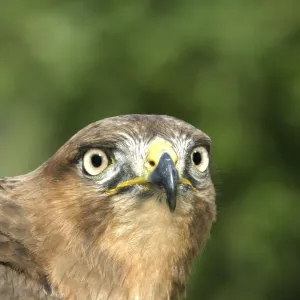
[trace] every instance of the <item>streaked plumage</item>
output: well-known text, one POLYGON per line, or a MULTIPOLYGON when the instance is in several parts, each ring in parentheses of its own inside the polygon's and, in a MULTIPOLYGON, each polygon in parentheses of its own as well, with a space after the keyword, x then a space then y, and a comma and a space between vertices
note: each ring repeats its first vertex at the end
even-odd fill
POLYGON ((112 299, 143 299, 182 299, 192 262, 204 245, 215 217, 215 194, 209 171, 203 161, 209 153, 210 139, 203 132, 184 122, 168 116, 129 115, 106 119, 92 124, 80 131, 58 150, 56 154, 35 171, 26 175, 0 180, 0 299, 89 299, 93 300, 112 299), (107 156, 107 165, 98 175, 92 175, 88 171, 100 169, 107 156), (91 150, 100 151, 98 156, 88 156, 91 150), (201 159, 198 166, 192 162, 201 159))

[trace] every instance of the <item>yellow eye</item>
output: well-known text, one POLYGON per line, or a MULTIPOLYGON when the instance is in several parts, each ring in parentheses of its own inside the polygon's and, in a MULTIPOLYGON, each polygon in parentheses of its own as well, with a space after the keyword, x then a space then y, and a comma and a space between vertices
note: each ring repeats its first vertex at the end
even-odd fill
POLYGON ((109 160, 105 152, 99 149, 90 149, 90 150, 86 152, 83 158, 83 167, 86 172, 87 173, 92 176, 94 176, 98 175, 105 170, 109 163, 109 160))
POLYGON ((194 166, 201 172, 205 172, 208 167, 209 163, 209 157, 208 152, 205 147, 198 147, 194 149, 191 155, 191 159, 194 166))

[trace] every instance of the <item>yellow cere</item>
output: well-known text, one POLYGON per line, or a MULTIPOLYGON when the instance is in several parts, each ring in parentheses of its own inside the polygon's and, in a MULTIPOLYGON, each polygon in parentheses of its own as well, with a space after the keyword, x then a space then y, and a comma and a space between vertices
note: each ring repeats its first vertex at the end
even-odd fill
POLYGON ((178 158, 176 153, 173 148, 168 142, 164 141, 161 141, 157 140, 159 141, 154 141, 149 148, 147 155, 146 160, 145 166, 147 171, 151 171, 152 170, 158 165, 159 161, 160 158, 163 153, 168 153, 172 159, 175 165, 176 165, 178 158))

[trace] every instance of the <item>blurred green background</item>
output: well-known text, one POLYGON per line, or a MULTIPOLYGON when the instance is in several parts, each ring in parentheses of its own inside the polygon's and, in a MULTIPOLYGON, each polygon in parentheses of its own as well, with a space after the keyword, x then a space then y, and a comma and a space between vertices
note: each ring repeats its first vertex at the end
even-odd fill
POLYGON ((217 188, 218 220, 213 229, 211 239, 201 257, 195 264, 186 299, 219 300, 300 300, 299 272, 300 268, 300 187, 299 183, 300 153, 300 0, 273 1, 199 0, 158 0, 104 1, 14 0, 0 5, 0 176, 21 174, 32 170, 54 153, 77 130, 94 121, 113 115, 133 113, 155 113, 172 115, 185 120, 202 129, 213 138, 213 152, 214 178, 217 188))

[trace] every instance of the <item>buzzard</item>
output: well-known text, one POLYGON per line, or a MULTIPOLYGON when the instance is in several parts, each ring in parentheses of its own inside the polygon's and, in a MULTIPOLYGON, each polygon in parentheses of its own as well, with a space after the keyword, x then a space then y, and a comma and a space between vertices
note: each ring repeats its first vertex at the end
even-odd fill
POLYGON ((25 175, 0 179, 0 299, 95 300, 109 299, 116 300, 150 300, 183 299, 185 291, 185 284, 191 268, 192 261, 204 246, 215 217, 215 191, 210 175, 210 138, 200 130, 185 122, 169 116, 151 115, 124 115, 105 119, 92 124, 81 130, 67 142, 47 161, 34 171, 25 175))

